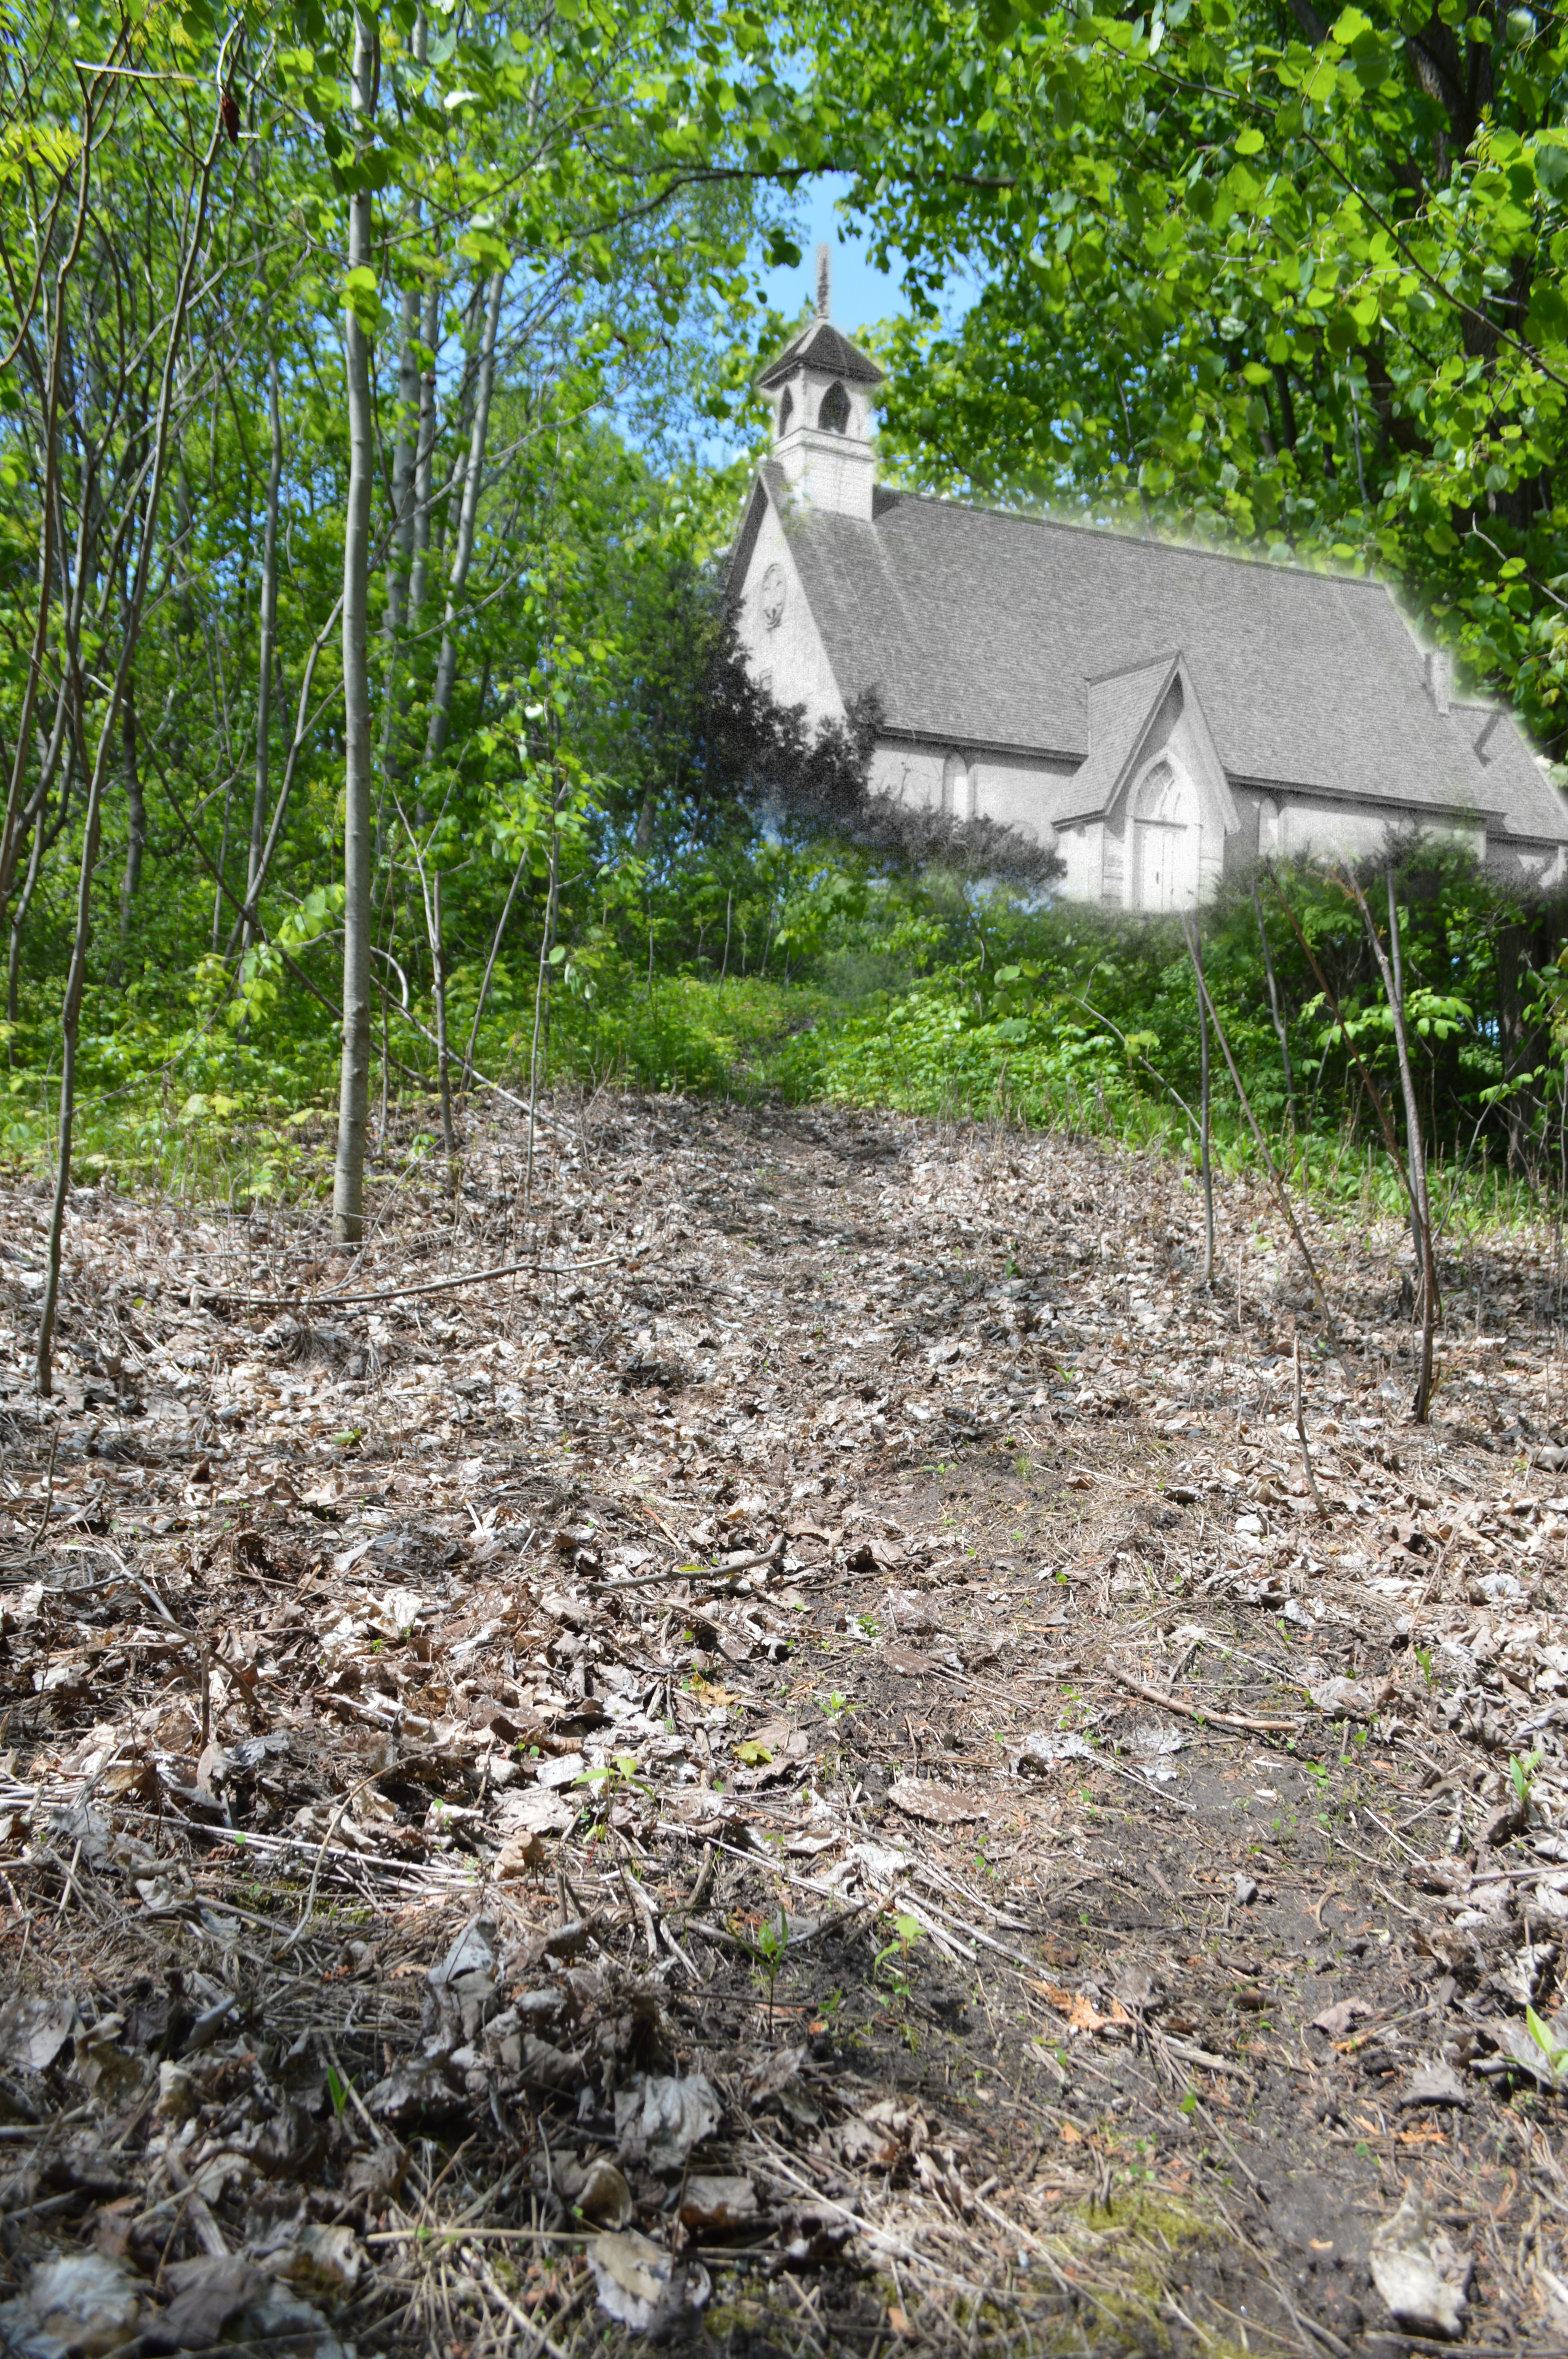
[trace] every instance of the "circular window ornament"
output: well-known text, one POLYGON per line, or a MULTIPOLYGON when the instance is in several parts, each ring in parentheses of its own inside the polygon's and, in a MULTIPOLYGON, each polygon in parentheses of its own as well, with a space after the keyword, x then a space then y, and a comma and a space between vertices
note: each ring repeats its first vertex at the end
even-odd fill
POLYGON ((760 603, 762 620, 769 630, 776 629, 782 620, 785 605, 786 582, 783 567, 776 561, 768 566, 762 578, 760 587, 760 603))

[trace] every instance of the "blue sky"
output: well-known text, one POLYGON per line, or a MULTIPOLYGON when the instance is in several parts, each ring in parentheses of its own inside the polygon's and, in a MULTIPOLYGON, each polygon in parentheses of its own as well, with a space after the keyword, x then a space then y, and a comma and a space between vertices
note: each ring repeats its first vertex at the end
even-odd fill
POLYGON ((900 312, 903 307, 897 280, 873 267, 867 256, 864 242, 848 231, 835 212, 835 200, 849 186, 847 176, 826 176, 801 187, 797 234, 805 252, 802 266, 766 273, 760 282, 772 301, 786 315, 793 315, 815 292, 816 247, 826 241, 831 248, 832 311, 835 323, 850 334, 900 312))

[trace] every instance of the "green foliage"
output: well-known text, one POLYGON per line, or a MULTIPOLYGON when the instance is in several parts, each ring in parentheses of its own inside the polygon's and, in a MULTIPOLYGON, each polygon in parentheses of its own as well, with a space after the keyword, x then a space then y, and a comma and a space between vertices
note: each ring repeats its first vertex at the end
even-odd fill
POLYGON ((1133 19, 1079 3, 1022 13, 968 5, 915 17, 891 0, 814 14, 816 71, 841 123, 838 156, 858 170, 848 202, 903 260, 912 315, 883 334, 891 371, 881 450, 910 483, 993 496, 1022 493, 1088 514, 1335 565, 1387 570, 1477 677, 1508 688, 1554 745, 1564 734, 1568 633, 1562 570, 1568 382, 1568 148, 1561 125, 1568 21, 1554 14, 1347 9, 1335 18, 1223 0, 1171 0, 1133 19), (960 269, 979 291, 955 324, 943 318, 945 285, 960 269))

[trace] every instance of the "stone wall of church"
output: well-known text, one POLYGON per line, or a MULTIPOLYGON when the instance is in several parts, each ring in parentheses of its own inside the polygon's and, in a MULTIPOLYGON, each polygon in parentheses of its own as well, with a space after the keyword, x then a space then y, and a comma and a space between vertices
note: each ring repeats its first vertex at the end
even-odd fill
MULTIPOLYGON (((1227 845, 1226 874, 1243 876, 1259 860, 1360 860, 1376 858, 1384 851, 1390 835, 1409 832, 1415 816, 1399 806, 1354 805, 1303 793, 1262 793, 1256 790, 1238 790, 1237 800, 1243 826, 1227 845)), ((1450 821, 1420 814, 1422 833, 1445 836, 1467 848, 1480 861, 1488 856, 1486 827, 1456 816, 1450 821)))
POLYGON ((1054 820, 1076 766, 1069 761, 971 753, 960 746, 882 743, 872 759, 871 788, 918 808, 935 808, 942 804, 945 782, 951 778, 957 816, 988 818, 1050 846, 1055 833, 1054 820))
POLYGON ((737 613, 737 634, 753 676, 782 706, 805 705, 809 723, 843 718, 843 698, 799 579, 788 536, 771 504, 762 516, 737 613))
POLYGON ((1102 821, 1091 820, 1059 832, 1054 847, 1065 863, 1065 872, 1056 888, 1065 898, 1097 903, 1104 897, 1106 856, 1105 830, 1102 821))
POLYGON ((1045 757, 980 755, 971 765, 977 786, 977 814, 1006 825, 1049 845, 1055 832, 1054 821, 1064 803, 1063 787, 1072 778, 1077 765, 1071 761, 1054 762, 1045 757))

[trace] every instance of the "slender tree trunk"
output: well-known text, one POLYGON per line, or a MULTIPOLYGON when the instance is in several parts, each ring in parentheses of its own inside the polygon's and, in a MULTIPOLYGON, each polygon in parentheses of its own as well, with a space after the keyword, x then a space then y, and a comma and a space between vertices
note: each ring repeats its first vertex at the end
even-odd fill
POLYGON ((20 954, 25 929, 38 880, 44 846, 44 810, 40 808, 35 817, 27 869, 22 888, 11 906, 8 934, 7 1019, 13 1027, 18 1022, 20 954))
POLYGON ((500 311, 506 273, 498 270, 492 278, 486 312, 479 377, 459 520, 449 578, 445 621, 427 739, 426 758, 428 763, 439 760, 449 730, 457 660, 456 624, 471 562, 487 443, 500 311))
MULTIPOLYGON (((212 172, 222 134, 221 111, 217 111, 200 167, 190 217, 190 241, 184 254, 168 326, 137 532, 135 566, 124 603, 124 628, 118 659, 110 683, 91 771, 79 875, 75 934, 63 1005, 58 1162, 35 1365, 38 1391, 46 1398, 52 1392, 52 1353, 59 1291, 64 1212, 70 1187, 75 1103, 76 1053, 91 925, 92 879, 98 853, 103 788, 121 705, 132 675, 148 589, 164 484, 177 372, 196 266, 203 252, 212 172)), ((79 734, 85 734, 85 712, 75 715, 79 734)))
POLYGON ((504 904, 494 931, 464 1053, 460 1086, 465 1093, 471 1086, 475 1054, 481 1021, 487 1000, 494 968, 514 897, 529 858, 530 847, 525 845, 514 875, 504 904))
POLYGON ((438 422, 437 383, 434 358, 439 319, 439 290, 434 286, 427 288, 421 329, 422 353, 419 383, 417 434, 415 466, 412 549, 408 604, 409 631, 416 629, 427 598, 431 537, 435 447, 438 422))
POLYGON ((1262 1133, 1243 1084, 1227 1035, 1206 987, 1206 981, 1200 978, 1199 987, 1207 1015, 1228 1070, 1244 1118, 1248 1123, 1272 1187, 1321 1307, 1331 1317, 1327 1298, 1289 1199, 1288 1190, 1262 1133))
POLYGON ((1200 1169, 1205 1209, 1205 1257, 1201 1284, 1206 1288, 1212 1287, 1215 1257, 1215 1223, 1211 1154, 1211 1082, 1209 1029, 1197 918, 1184 915, 1183 922, 1196 982, 1200 1036, 1200 1169))
POLYGON ((392 473, 394 527, 385 570, 385 603, 383 630, 384 704, 382 735, 382 766, 385 776, 396 773, 401 702, 397 677, 413 563, 416 524, 416 474, 418 464, 422 378, 416 344, 420 323, 418 289, 411 286, 404 290, 399 358, 399 391, 392 473))
POLYGON ((438 1077, 444 1148, 449 1163, 449 1180, 456 1185, 457 1145, 453 1118, 448 1023, 447 975, 444 942, 443 877, 438 867, 433 874, 430 899, 434 1011, 437 1035, 438 1077))
POLYGON ((547 895, 537 974, 529 1068, 528 1122, 525 1158, 524 1214, 528 1219, 531 1210, 535 1131, 535 1103, 541 1075, 540 1052, 546 982, 556 915, 558 872, 558 804, 552 810, 547 895))
POLYGON ((1353 878, 1349 882, 1382 978, 1392 1022, 1406 1113, 1409 1190, 1414 1225, 1422 1294, 1422 1340, 1411 1415, 1416 1423, 1427 1422, 1431 1403, 1434 1330, 1439 1300, 1422 1124, 1404 1016, 1398 904, 1391 868, 1386 875, 1391 957, 1379 938, 1366 898, 1353 878))
POLYGON ((216 954, 220 945, 222 923, 225 904, 230 898, 227 883, 233 802, 233 777, 231 770, 224 790, 220 851, 214 879, 214 892, 211 937, 212 951, 216 954))
MULTIPOLYGON (((422 320, 419 289, 412 284, 404 289, 399 354, 399 389, 392 483, 394 533, 387 558, 385 617, 384 625, 384 680, 382 751, 384 782, 396 788, 404 767, 402 736, 406 697, 399 674, 403 637, 423 598, 423 569, 416 598, 414 582, 421 521, 424 527, 423 549, 428 546, 428 516, 420 515, 422 489, 427 495, 430 455, 425 445, 427 375, 429 380, 429 427, 435 428, 433 356, 437 316, 428 291, 422 320)), ((424 66, 427 45, 427 20, 422 7, 416 17, 414 48, 417 63, 424 66)), ((378 806, 377 851, 382 842, 381 810, 378 806)))
POLYGON ((122 712, 122 728, 128 816, 127 842, 120 902, 119 936, 123 943, 129 935, 135 899, 139 889, 146 841, 146 815, 145 798, 139 768, 135 681, 127 681, 122 712))
MULTIPOLYGON (((373 452, 368 332, 354 312, 352 290, 345 312, 345 353, 351 462, 345 531, 342 630, 345 715, 344 947, 340 1110, 333 1199, 335 1236, 340 1243, 359 1244, 363 1234, 363 1180, 368 1121, 371 1039, 370 979, 372 850, 371 834, 372 744, 368 667, 368 566, 373 452)), ((373 29, 357 11, 354 21, 353 104, 363 118, 371 114, 374 64, 373 29)), ((360 187, 350 199, 348 257, 350 273, 372 266, 372 200, 369 190, 360 187)))
POLYGON ((35 710, 48 650, 52 592, 56 568, 55 528, 59 469, 59 429, 66 340, 66 284, 80 254, 86 222, 92 155, 92 108, 90 97, 84 111, 76 220, 71 243, 56 275, 48 348, 48 373, 39 426, 44 447, 44 476, 39 532, 38 599, 3 821, 0 825, 0 911, 4 910, 12 894, 23 791, 35 710))
MULTIPOLYGON (((438 762, 448 735, 457 663, 456 624, 471 563, 486 450, 500 309, 504 288, 504 272, 492 276, 486 311, 478 385, 458 524, 449 577, 445 621, 427 736, 426 763, 438 762)), ((452 1118, 447 1009, 447 984, 442 877, 436 870, 429 897, 434 1006, 438 1048, 438 1072, 444 1144, 449 1163, 455 1164, 456 1142, 452 1118)))
POLYGON ((1293 1076, 1287 1030, 1281 1013, 1276 975, 1257 886, 1254 881, 1251 892, 1264 964, 1273 1027, 1280 1047, 1285 1085, 1288 1114, 1292 1129, 1295 1128, 1296 1117, 1293 1076))
POLYGON ((267 368, 270 450, 265 524, 259 619, 255 763, 245 897, 246 913, 242 934, 243 948, 249 949, 256 938, 255 905, 260 890, 270 789, 270 742, 273 675, 276 659, 277 602, 277 538, 283 454, 278 363, 276 351, 268 347, 267 368))

